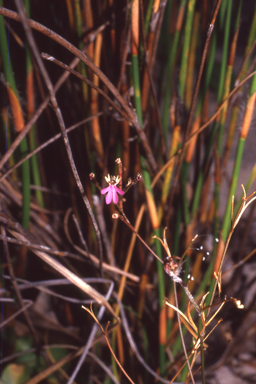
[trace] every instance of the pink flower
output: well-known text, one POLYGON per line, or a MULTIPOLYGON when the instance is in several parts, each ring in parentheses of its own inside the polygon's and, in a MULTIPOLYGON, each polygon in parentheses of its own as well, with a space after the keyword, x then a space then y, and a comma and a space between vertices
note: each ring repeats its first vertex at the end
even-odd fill
POLYGON ((120 180, 121 179, 117 176, 118 177, 107 175, 109 176, 105 177, 106 180, 109 184, 109 186, 101 190, 101 194, 103 194, 107 193, 106 197, 105 198, 106 204, 110 204, 112 201, 116 204, 118 203, 119 197, 118 199, 118 194, 120 195, 124 195, 124 191, 123 191, 116 187, 116 184, 118 184, 120 180))
POLYGON ((114 185, 109 185, 109 186, 101 190, 101 194, 106 194, 104 193, 108 192, 105 198, 106 204, 110 204, 112 200, 115 204, 117 204, 119 199, 117 194, 124 195, 124 191, 121 190, 114 185))

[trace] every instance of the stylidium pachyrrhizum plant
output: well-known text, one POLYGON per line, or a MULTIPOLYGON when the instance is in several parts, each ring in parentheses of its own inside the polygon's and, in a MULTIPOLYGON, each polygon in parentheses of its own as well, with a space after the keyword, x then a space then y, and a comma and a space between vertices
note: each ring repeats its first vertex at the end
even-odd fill
MULTIPOLYGON (((165 305, 171 308, 176 312, 179 319, 179 324, 183 323, 186 328, 192 336, 193 345, 188 355, 184 345, 185 362, 172 380, 174 380, 187 363, 190 375, 193 383, 192 373, 192 369, 199 354, 201 354, 202 383, 205 383, 204 372, 204 351, 207 347, 206 340, 222 320, 218 320, 216 324, 207 335, 207 328, 216 317, 226 302, 234 302, 237 308, 243 308, 241 301, 231 297, 223 299, 213 304, 213 298, 215 291, 211 292, 211 304, 206 307, 205 301, 210 292, 205 293, 202 298, 199 305, 196 300, 180 276, 182 269, 182 263, 188 249, 198 236, 196 235, 192 240, 181 258, 172 256, 166 239, 166 228, 164 229, 163 240, 155 236, 161 243, 167 255, 165 259, 161 260, 136 231, 127 218, 123 211, 119 211, 111 216, 115 219, 121 219, 132 231, 154 256, 155 258, 163 264, 164 271, 170 276, 174 284, 177 283, 182 286, 190 302, 187 306, 187 312, 182 312, 178 307, 178 302, 177 295, 175 295, 176 305, 174 305, 166 298, 164 301, 165 305), (197 326, 191 315, 191 304, 197 312, 200 320, 197 326), (216 307, 218 308, 210 316, 210 311, 214 309, 216 307), (179 259, 177 262, 175 259, 179 259)), ((221 264, 220 264, 218 273, 214 274, 215 281, 219 288, 219 295, 221 291, 221 269, 230 239, 242 215, 246 209, 256 198, 255 193, 247 197, 243 186, 244 195, 240 207, 234 219, 231 218, 231 230, 224 250, 221 264)), ((108 176, 106 179, 110 186, 100 191, 103 194, 107 192, 106 200, 106 204, 110 204, 112 200, 116 205, 119 199, 117 193, 123 200, 124 191, 118 189, 116 186, 121 180, 118 176, 108 176)), ((87 310, 98 324, 107 341, 107 328, 104 330, 98 322, 92 310, 85 309, 87 310)), ((133 382, 129 377, 117 359, 108 341, 107 342, 110 350, 119 366, 132 383, 133 382)), ((132 183, 130 179, 126 188, 137 182, 140 176, 137 176, 132 183)), ((180 325, 181 338, 183 339, 182 330, 180 325)), ((95 175, 89 177, 93 180, 95 175)), ((232 216, 233 214, 233 202, 232 204, 232 216)))

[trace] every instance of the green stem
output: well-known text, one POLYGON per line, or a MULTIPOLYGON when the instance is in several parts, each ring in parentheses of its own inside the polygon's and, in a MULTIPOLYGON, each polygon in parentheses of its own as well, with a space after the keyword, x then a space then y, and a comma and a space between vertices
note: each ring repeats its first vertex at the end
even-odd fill
MULTIPOLYGON (((4 74, 8 85, 15 95, 17 99, 17 102, 19 102, 18 94, 12 68, 11 57, 9 60, 9 49, 7 37, 5 28, 4 24, 4 20, 3 16, 0 16, 0 53, 1 55, 4 74)), ((24 228, 28 230, 29 223, 30 209, 30 172, 29 161, 25 161, 22 165, 22 224, 24 228)), ((26 155, 28 151, 28 146, 26 137, 20 142, 20 151, 22 156, 26 155)), ((0 0, 0 5, 2 5, 2 1, 0 0)))
MULTIPOLYGON (((37 155, 35 155, 31 157, 31 166, 32 170, 33 182, 36 186, 41 186, 41 181, 39 164, 37 155)), ((32 61, 29 49, 27 43, 26 46, 26 65, 27 79, 32 78, 33 74, 33 68, 32 61)), ((32 126, 32 127, 29 133, 29 140, 30 150, 32 150, 33 151, 36 147, 36 139, 35 126, 32 126)), ((44 202, 43 195, 42 191, 36 189, 35 194, 38 204, 42 207, 44 207, 44 202)), ((30 0, 25 0, 25 5, 27 16, 30 17, 30 0)), ((30 91, 32 90, 27 90, 27 95, 30 91)), ((29 119, 32 116, 28 116, 29 119)), ((34 111, 29 111, 30 113, 34 111)), ((29 97, 34 97, 34 95, 32 96, 29 97)))
MULTIPOLYGON (((170 124, 169 112, 171 96, 173 73, 174 65, 177 54, 178 44, 180 37, 181 30, 180 28, 176 29, 174 35, 172 45, 170 50, 168 46, 167 48, 169 52, 167 68, 166 81, 165 93, 163 106, 162 119, 162 123, 163 131, 165 139, 167 139, 168 129, 168 128, 170 124)), ((180 6, 179 13, 182 13, 186 5, 186 0, 182 0, 180 6)))
POLYGON ((184 100, 185 93, 185 89, 187 72, 188 60, 190 43, 192 30, 194 12, 195 4, 195 0, 190 0, 188 1, 187 14, 185 26, 185 29, 182 54, 181 62, 180 75, 179 90, 179 94, 182 100, 184 100))
MULTIPOLYGON (((136 111, 140 125, 143 127, 142 111, 141 104, 141 93, 140 89, 139 68, 138 56, 134 54, 132 56, 133 84, 134 84, 134 96, 136 111)), ((164 271, 161 263, 157 262, 158 278, 159 299, 160 313, 164 303, 164 271)), ((148 170, 145 166, 145 158, 140 154, 140 160, 143 174, 144 184, 148 194, 150 195, 150 199, 154 199, 152 190, 151 185, 151 178, 148 170)), ((163 373, 165 369, 165 358, 164 345, 160 344, 159 348, 160 368, 161 373, 163 373)), ((162 259, 162 251, 160 242, 155 238, 155 243, 156 251, 157 255, 162 259)), ((153 231, 155 236, 160 237, 160 232, 159 228, 154 228, 153 231)))

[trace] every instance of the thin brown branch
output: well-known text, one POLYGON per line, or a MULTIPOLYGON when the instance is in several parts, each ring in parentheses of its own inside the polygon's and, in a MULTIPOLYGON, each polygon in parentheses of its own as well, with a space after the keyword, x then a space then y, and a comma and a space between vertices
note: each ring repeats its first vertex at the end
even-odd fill
MULTIPOLYGON (((7 242, 5 238, 4 242, 4 246, 5 250, 4 250, 8 268, 14 290, 17 296, 17 299, 21 308, 22 310, 23 308, 23 314, 25 318, 27 324, 32 336, 35 341, 35 342, 39 347, 39 340, 29 315, 25 307, 26 306, 24 302, 21 294, 19 290, 14 271, 9 251, 8 243, 7 242)), ((3 237, 7 236, 6 235, 5 226, 1 226, 1 232, 3 237)))
POLYGON ((46 53, 41 53, 42 58, 43 58, 56 64, 65 70, 69 72, 87 84, 92 88, 94 89, 105 98, 114 109, 126 120, 128 119, 128 118, 127 114, 123 111, 110 99, 108 95, 97 86, 91 81, 78 72, 68 66, 55 58, 51 56, 46 53))
MULTIPOLYGON (((186 349, 184 338, 183 336, 181 322, 179 313, 177 310, 177 316, 179 328, 180 334, 183 350, 187 363, 187 364, 189 371, 192 383, 195 384, 191 367, 189 361, 186 349)), ((177 294, 176 283, 173 281, 174 292, 175 302, 176 307, 178 308, 178 299, 177 294)))
MULTIPOLYGON (((59 133, 51 138, 31 152, 19 161, 15 163, 15 165, 8 169, 0 178, 0 183, 4 178, 5 180, 10 173, 11 173, 21 165, 27 160, 46 147, 62 137, 61 133, 59 133)), ((84 124, 91 121, 93 119, 102 115, 103 113, 104 112, 100 112, 95 115, 89 117, 77 123, 66 129, 67 134, 68 133, 79 127, 84 124)), ((31 122, 28 122, 29 126, 31 126, 31 122)))
POLYGON ((116 213, 112 215, 113 220, 118 218, 126 224, 129 228, 139 239, 143 244, 150 252, 151 254, 163 264, 164 263, 156 254, 147 244, 135 230, 133 226, 123 217, 122 216, 122 215, 116 213))

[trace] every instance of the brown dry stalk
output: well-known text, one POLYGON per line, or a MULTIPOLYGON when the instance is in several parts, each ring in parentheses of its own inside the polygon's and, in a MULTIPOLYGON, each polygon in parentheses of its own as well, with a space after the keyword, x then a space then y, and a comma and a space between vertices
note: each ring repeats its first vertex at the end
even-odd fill
POLYGON ((132 53, 133 55, 137 55, 138 54, 139 42, 139 2, 138 0, 134 0, 132 1, 131 16, 131 25, 132 45, 132 53))
POLYGON ((14 123, 15 128, 17 132, 21 132, 23 130, 24 126, 24 122, 23 115, 19 99, 18 98, 15 94, 11 87, 7 85, 8 94, 14 123))

